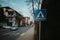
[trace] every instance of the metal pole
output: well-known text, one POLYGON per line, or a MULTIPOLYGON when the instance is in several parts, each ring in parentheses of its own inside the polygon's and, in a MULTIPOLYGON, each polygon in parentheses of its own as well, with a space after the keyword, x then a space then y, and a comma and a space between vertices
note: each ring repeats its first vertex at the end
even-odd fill
MULTIPOLYGON (((41 39, 41 21, 39 21, 39 40, 41 39)), ((39 3, 40 8, 38 9, 41 9, 42 4, 42 0, 39 0, 40 5, 39 3)))
POLYGON ((41 30, 41 20, 39 23, 39 40, 42 38, 40 38, 41 34, 40 36, 41 30))

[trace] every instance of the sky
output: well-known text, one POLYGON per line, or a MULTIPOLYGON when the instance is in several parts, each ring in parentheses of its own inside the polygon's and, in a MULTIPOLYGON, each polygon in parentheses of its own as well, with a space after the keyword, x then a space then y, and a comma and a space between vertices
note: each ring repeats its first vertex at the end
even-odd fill
POLYGON ((27 0, 0 0, 0 4, 4 7, 4 6, 8 6, 15 10, 25 17, 29 17, 33 19, 33 17, 31 15, 30 10, 32 9, 31 5, 27 6, 27 3, 25 1, 27 0), (29 8, 30 6, 31 8, 29 8))
MULTIPOLYGON (((15 10, 25 17, 31 17, 29 18, 33 19, 31 11, 32 9, 32 3, 29 4, 31 5, 27 5, 26 0, 0 0, 0 4, 4 7, 4 6, 8 6, 15 10)), ((37 2, 34 6, 35 9, 37 9, 37 2)), ((39 0, 41 1, 43 0, 39 0)))
POLYGON ((29 10, 27 4, 26 6, 26 2, 25 1, 27 0, 0 0, 0 4, 2 4, 2 6, 8 6, 12 8, 24 16, 30 16, 29 10))

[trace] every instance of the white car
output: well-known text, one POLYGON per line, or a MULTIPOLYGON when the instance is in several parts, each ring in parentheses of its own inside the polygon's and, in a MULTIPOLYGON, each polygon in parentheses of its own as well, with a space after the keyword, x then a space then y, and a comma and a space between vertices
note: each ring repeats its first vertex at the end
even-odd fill
POLYGON ((13 26, 9 29, 13 30, 17 30, 18 28, 19 27, 13 26))

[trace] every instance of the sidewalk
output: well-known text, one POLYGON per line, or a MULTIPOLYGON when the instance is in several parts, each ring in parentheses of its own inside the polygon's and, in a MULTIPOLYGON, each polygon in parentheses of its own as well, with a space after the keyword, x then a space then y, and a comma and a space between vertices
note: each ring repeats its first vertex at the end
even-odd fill
POLYGON ((33 27, 30 29, 20 37, 16 40, 34 40, 34 27, 33 27))

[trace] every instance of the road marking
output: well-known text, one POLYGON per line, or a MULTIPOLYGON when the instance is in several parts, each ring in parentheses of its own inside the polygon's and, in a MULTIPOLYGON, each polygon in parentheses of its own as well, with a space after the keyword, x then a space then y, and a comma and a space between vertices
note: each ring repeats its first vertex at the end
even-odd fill
POLYGON ((21 36, 25 35, 25 33, 22 33, 21 36))

